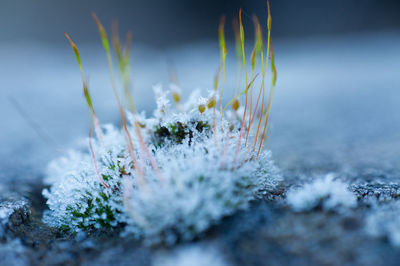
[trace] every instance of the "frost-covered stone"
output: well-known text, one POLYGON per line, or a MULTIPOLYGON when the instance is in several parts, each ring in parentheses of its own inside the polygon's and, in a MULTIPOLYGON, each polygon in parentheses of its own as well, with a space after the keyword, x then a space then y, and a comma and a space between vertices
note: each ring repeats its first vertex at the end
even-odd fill
POLYGON ((306 184, 300 188, 290 190, 287 194, 287 203, 296 211, 307 211, 317 207, 321 207, 325 210, 334 210, 335 208, 344 207, 350 208, 356 206, 357 202, 356 196, 351 192, 349 190, 347 184, 339 180, 335 180, 333 174, 327 174, 324 178, 316 179, 312 183, 306 184))
POLYGON ((198 111, 199 92, 194 92, 189 101, 179 106, 174 110, 170 105, 166 93, 156 86, 157 108, 154 113, 154 117, 146 118, 144 114, 130 115, 129 131, 132 138, 134 148, 132 152, 127 148, 125 132, 110 125, 103 126, 104 134, 102 139, 92 139, 94 152, 97 158, 98 169, 105 184, 104 186, 96 173, 89 151, 71 151, 67 157, 57 159, 49 164, 46 181, 52 188, 42 191, 51 210, 44 215, 44 221, 51 225, 70 230, 125 226, 126 233, 141 237, 150 242, 164 241, 172 244, 178 239, 191 239, 198 234, 223 217, 248 206, 249 201, 277 189, 282 180, 278 170, 274 165, 269 151, 262 151, 259 156, 249 143, 245 147, 245 136, 240 136, 240 122, 235 115, 228 112, 223 120, 218 111, 209 108, 203 112, 198 111))
POLYGON ((365 202, 378 200, 376 201, 383 203, 392 201, 397 200, 400 196, 400 185, 396 182, 379 182, 379 180, 372 182, 359 182, 362 184, 353 184, 350 189, 357 195, 358 199, 365 201, 365 202))
POLYGON ((0 239, 6 236, 9 231, 13 231, 15 228, 19 226, 24 222, 28 221, 31 213, 31 209, 30 202, 26 199, 18 194, 14 193, 3 192, 0 198, 0 239))

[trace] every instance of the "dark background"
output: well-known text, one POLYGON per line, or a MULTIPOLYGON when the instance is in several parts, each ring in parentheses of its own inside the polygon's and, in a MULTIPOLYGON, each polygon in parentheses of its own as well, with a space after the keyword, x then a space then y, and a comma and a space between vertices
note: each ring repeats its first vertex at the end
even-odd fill
MULTIPOLYGON (((62 32, 67 31, 77 40, 88 42, 98 41, 97 31, 90 15, 90 11, 95 11, 102 20, 105 25, 110 25, 113 18, 119 18, 121 31, 132 30, 135 41, 160 48, 191 42, 214 40, 220 15, 228 14, 228 24, 237 13, 240 7, 244 9, 243 22, 251 25, 251 14, 256 13, 265 24, 266 10, 265 1, 223 0, 205 0, 199 1, 177 0, 162 1, 152 0, 119 0, 115 1, 97 0, 42 0, 38 1, 6 0, 1 0, 0 7, 0 42, 10 42, 31 40, 49 43, 58 43, 65 42, 62 32)), ((390 0, 337 0, 333 1, 309 0, 304 1, 294 0, 271 0, 271 6, 273 14, 273 34, 276 38, 287 37, 306 37, 310 36, 377 31, 390 31, 399 29, 400 23, 400 1, 390 0)), ((252 25, 247 33, 251 35, 252 25)))

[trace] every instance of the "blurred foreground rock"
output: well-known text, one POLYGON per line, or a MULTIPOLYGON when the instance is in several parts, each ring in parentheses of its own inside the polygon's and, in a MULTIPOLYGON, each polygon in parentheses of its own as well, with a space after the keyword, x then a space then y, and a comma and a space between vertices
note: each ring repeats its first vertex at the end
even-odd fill
POLYGON ((358 207, 340 212, 327 212, 317 208, 307 212, 297 213, 289 208, 282 197, 261 200, 252 203, 250 209, 226 218, 218 225, 214 226, 193 242, 181 243, 171 247, 163 246, 145 246, 140 241, 130 238, 121 238, 118 231, 81 232, 75 235, 64 234, 53 228, 49 228, 40 221, 42 206, 37 206, 41 201, 31 194, 33 205, 24 197, 17 193, 6 192, 2 191, 0 206, 2 236, 0 243, 0 264, 11 265, 164 265, 214 265, 397 265, 400 260, 400 248, 395 245, 397 239, 390 236, 396 229, 399 220, 396 186, 388 184, 368 185, 361 182, 353 182, 352 191, 359 197, 358 207))

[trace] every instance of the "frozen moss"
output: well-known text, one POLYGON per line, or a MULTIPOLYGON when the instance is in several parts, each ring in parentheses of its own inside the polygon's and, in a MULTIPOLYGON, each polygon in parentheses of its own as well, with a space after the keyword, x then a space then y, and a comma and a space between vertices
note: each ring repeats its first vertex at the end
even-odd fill
MULTIPOLYGON (((92 14, 98 28, 107 57, 113 89, 121 115, 122 127, 121 131, 110 125, 101 127, 95 112, 85 77, 78 48, 70 37, 66 35, 74 51, 81 72, 84 94, 90 112, 91 126, 89 141, 89 151, 72 151, 67 158, 57 159, 50 163, 46 180, 51 188, 43 191, 50 209, 44 216, 45 221, 64 230, 74 231, 101 228, 125 227, 125 232, 152 242, 174 243, 178 239, 191 239, 225 216, 247 207, 250 201, 261 195, 267 195, 279 187, 281 177, 272 161, 270 152, 262 149, 267 130, 276 77, 273 51, 270 38, 271 21, 268 1, 268 34, 265 64, 262 49, 252 55, 252 73, 249 81, 247 76, 244 43, 244 34, 240 9, 239 14, 242 57, 246 77, 244 90, 223 108, 222 95, 226 80, 225 63, 226 50, 224 38, 224 20, 221 20, 219 34, 221 53, 221 64, 214 78, 214 87, 204 99, 198 90, 194 91, 187 102, 182 102, 179 85, 172 84, 169 91, 163 91, 160 85, 154 87, 157 101, 157 107, 152 117, 138 114, 129 90, 129 37, 123 56, 118 36, 114 34, 113 38, 124 89, 132 114, 126 114, 121 102, 113 73, 113 64, 107 34, 96 14, 92 14), (261 59, 262 82, 259 87, 257 104, 252 105, 255 61, 255 55, 261 59), (272 79, 268 102, 265 106, 265 77, 269 62, 271 62, 272 79), (245 105, 239 108, 239 97, 245 94, 245 105), (233 110, 225 110, 234 100, 233 110), (169 97, 174 101, 174 109, 169 102, 169 97), (219 76, 223 76, 221 86, 219 76), (96 138, 92 137, 94 128, 96 138)), ((257 45, 261 47, 262 38, 257 38, 257 45)))
MULTIPOLYGON (((89 151, 71 151, 68 157, 57 159, 50 163, 46 180, 51 187, 43 192, 50 209, 45 215, 45 222, 66 230, 77 230, 125 226, 126 232, 150 241, 160 241, 173 242, 180 238, 191 239, 224 216, 231 214, 240 209, 246 208, 249 202, 265 191, 270 191, 279 185, 281 178, 271 159, 270 151, 263 151, 259 157, 244 147, 243 141, 238 152, 239 130, 229 131, 232 121, 216 120, 216 132, 212 132, 211 126, 214 122, 212 109, 200 114, 195 107, 181 112, 167 108, 160 118, 148 118, 131 116, 131 120, 139 121, 143 126, 139 127, 158 169, 152 167, 149 157, 142 154, 138 137, 133 138, 138 167, 132 168, 132 160, 125 144, 124 133, 110 125, 103 126, 103 141, 93 139, 94 150, 97 155, 98 168, 108 188, 103 185, 96 174, 89 151), (167 133, 163 135, 159 132, 162 127, 167 133)), ((134 128, 130 127, 133 136, 134 128)), ((237 127, 241 124, 236 122, 237 127)), ((154 112, 159 113, 159 109, 154 112)))
POLYGON ((170 142, 174 142, 181 145, 183 141, 187 138, 189 139, 189 146, 193 137, 194 131, 200 133, 204 132, 209 135, 211 133, 210 126, 208 122, 193 120, 195 121, 190 121, 186 123, 183 123, 179 121, 163 126, 159 125, 155 127, 153 135, 153 141, 156 147, 161 147, 166 141, 170 142))

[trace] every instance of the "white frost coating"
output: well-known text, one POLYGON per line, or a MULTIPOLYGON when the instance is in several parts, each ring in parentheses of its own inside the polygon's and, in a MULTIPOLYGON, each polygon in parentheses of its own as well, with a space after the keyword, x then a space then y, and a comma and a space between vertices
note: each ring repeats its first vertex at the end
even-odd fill
POLYGON ((27 216, 30 214, 30 210, 28 201, 25 198, 19 197, 16 194, 4 192, 1 196, 0 199, 0 225, 8 223, 9 220, 12 215, 16 212, 21 212, 22 215, 27 216))
POLYGON ((307 184, 300 188, 290 190, 287 194, 287 203, 296 211, 306 211, 314 208, 320 206, 325 210, 332 210, 339 207, 345 207, 349 208, 357 206, 356 197, 348 188, 347 184, 339 180, 334 179, 334 174, 328 174, 323 178, 317 179, 311 183, 307 184))
POLYGON ((189 101, 179 107, 179 111, 173 110, 167 98, 168 93, 162 91, 159 85, 155 89, 158 107, 153 118, 144 119, 144 115, 128 115, 131 125, 137 123, 146 144, 158 168, 152 167, 149 156, 140 144, 134 127, 129 127, 137 160, 137 167, 133 169, 130 154, 126 147, 124 132, 110 125, 103 126, 104 134, 102 141, 92 139, 99 169, 110 190, 101 184, 93 166, 92 159, 87 151, 74 151, 69 153, 68 157, 57 159, 49 164, 46 180, 52 188, 43 191, 50 209, 44 216, 44 221, 51 225, 75 230, 91 228, 112 227, 126 224, 126 232, 151 242, 163 241, 173 244, 178 238, 191 239, 224 216, 247 207, 249 202, 262 193, 273 190, 278 186, 282 179, 271 159, 270 151, 262 151, 259 157, 245 146, 243 140, 236 154, 239 137, 240 121, 232 114, 227 113, 226 119, 220 120, 220 113, 216 110, 215 133, 213 129, 213 109, 208 109, 201 115, 197 108, 200 96, 198 91, 194 92, 189 101), (233 131, 228 130, 233 126, 233 131))
POLYGON ((386 205, 381 205, 375 206, 373 210, 367 215, 366 220, 365 226, 366 232, 370 235, 374 237, 386 237, 392 245, 396 247, 400 247, 400 202, 396 201, 396 202, 389 203, 386 205))
POLYGON ((14 212, 13 209, 5 207, 0 207, 0 220, 8 220, 8 219, 13 212, 14 212))

